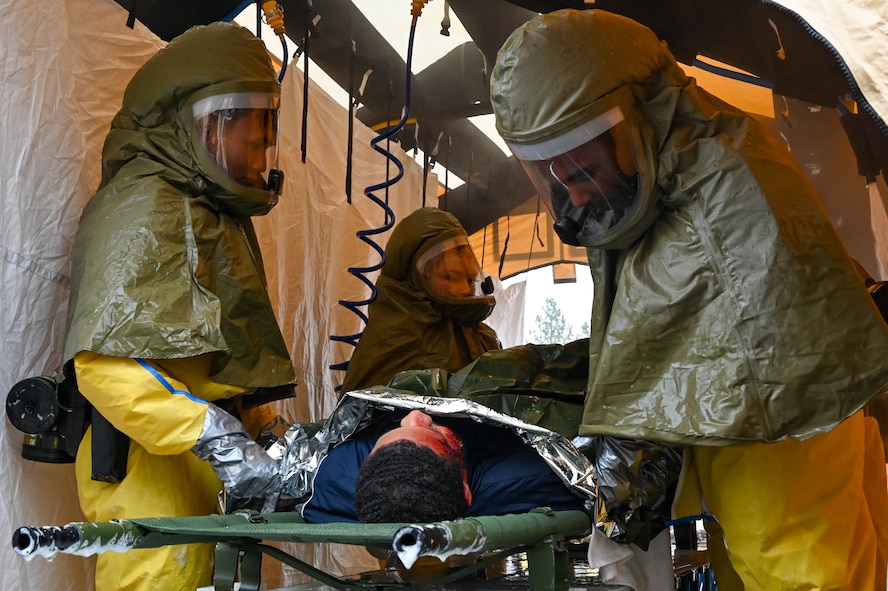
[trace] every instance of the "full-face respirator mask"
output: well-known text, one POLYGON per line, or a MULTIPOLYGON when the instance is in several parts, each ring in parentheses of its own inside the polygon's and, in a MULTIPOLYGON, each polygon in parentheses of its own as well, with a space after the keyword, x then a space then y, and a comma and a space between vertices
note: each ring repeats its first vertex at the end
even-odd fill
POLYGON ((543 201, 555 219, 554 230, 564 243, 575 246, 588 245, 605 236, 621 222, 634 205, 638 191, 638 175, 626 122, 620 107, 616 106, 588 122, 557 137, 535 144, 508 144, 534 185, 543 201))
POLYGON ((481 322, 489 316, 495 305, 495 300, 492 295, 494 288, 492 277, 482 271, 466 236, 453 236, 434 245, 423 252, 416 258, 415 271, 424 290, 433 300, 442 314, 462 324, 475 324, 481 322))
POLYGON ((278 167, 278 119, 280 99, 276 93, 252 91, 220 92, 225 89, 212 88, 203 92, 214 92, 208 96, 197 95, 190 104, 190 114, 196 146, 197 157, 203 171, 218 184, 238 194, 243 194, 258 202, 265 201, 274 206, 282 190, 283 173, 278 167))

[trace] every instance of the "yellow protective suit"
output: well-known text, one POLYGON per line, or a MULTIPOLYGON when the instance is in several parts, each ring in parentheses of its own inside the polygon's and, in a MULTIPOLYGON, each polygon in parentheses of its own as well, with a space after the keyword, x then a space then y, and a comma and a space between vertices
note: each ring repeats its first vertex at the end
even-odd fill
MULTIPOLYGON (((191 452, 202 432, 209 402, 237 398, 237 405, 256 388, 283 386, 294 383, 293 367, 268 297, 262 261, 250 216, 266 214, 278 200, 275 191, 236 183, 209 161, 193 119, 193 105, 207 97, 260 95, 274 100, 281 91, 264 44, 245 29, 225 22, 190 29, 152 57, 132 78, 104 145, 102 184, 84 209, 75 241, 64 362, 72 360, 80 391, 113 426, 130 437, 126 477, 117 485, 91 480, 92 431, 88 431, 77 454, 76 471, 81 508, 89 521, 104 521, 121 518, 204 515, 218 511, 217 495, 222 487, 211 466, 191 452)), ((96 575, 96 591, 156 591, 187 590, 211 583, 211 547, 192 545, 100 555, 96 575)), ((253 417, 240 415, 248 430, 253 417)))
POLYGON ((885 590, 888 559, 888 503, 884 454, 878 453, 881 442, 876 421, 858 412, 831 431, 800 442, 792 439, 776 443, 756 443, 724 447, 696 447, 686 450, 686 466, 675 506, 677 515, 699 514, 703 508, 718 517, 718 526, 709 532, 709 552, 720 591, 795 591, 799 589, 885 590))
MULTIPOLYGON (((222 485, 209 465, 190 451, 201 431, 207 403, 189 397, 183 393, 173 394, 153 375, 134 360, 83 352, 74 357, 79 389, 108 420, 131 438, 125 478, 118 485, 91 480, 92 432, 88 430, 79 448, 75 465, 80 505, 88 521, 99 521, 145 517, 206 515, 219 512, 218 494, 222 485)), ((100 591, 122 590, 141 591, 168 589, 191 589, 211 584, 213 544, 194 545, 100 554, 97 559, 96 587, 100 591)), ((209 401, 232 398, 245 392, 246 388, 216 383, 209 378, 210 357, 204 356, 190 359, 151 361, 152 365, 173 389, 209 401)), ((253 435, 273 417, 261 408, 240 414, 253 435)))
MULTIPOLYGON (((727 543, 727 557, 748 589, 879 588, 885 584, 884 538, 886 490, 881 446, 869 443, 869 430, 855 414, 888 385, 888 331, 827 216, 810 181, 781 141, 751 117, 707 93, 684 74, 664 43, 649 29, 629 19, 599 10, 564 10, 541 15, 514 32, 500 50, 491 78, 491 95, 499 132, 516 153, 553 143, 618 108, 629 132, 620 145, 629 145, 638 185, 629 212, 603 234, 577 237, 587 247, 594 283, 589 379, 581 435, 606 435, 689 446, 705 505, 718 519, 727 543)), ((720 590, 738 582, 724 561, 714 561, 720 590)))

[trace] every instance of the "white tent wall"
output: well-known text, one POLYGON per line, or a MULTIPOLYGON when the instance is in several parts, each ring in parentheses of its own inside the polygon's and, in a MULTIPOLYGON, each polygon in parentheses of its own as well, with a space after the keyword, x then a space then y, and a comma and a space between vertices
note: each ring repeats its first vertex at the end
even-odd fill
MULTIPOLYGON (((10 2, 0 3, 0 122, 0 197, 3 215, 0 219, 0 335, 0 381, 5 391, 23 377, 54 372, 59 363, 68 292, 68 260, 80 210, 99 181, 101 144, 129 77, 161 44, 145 27, 109 29, 111 18, 125 24, 127 14, 111 1, 49 0, 40 3, 10 2)), ((26 563, 14 553, 9 542, 15 527, 27 524, 54 524, 83 519, 77 502, 72 466, 29 462, 20 458, 22 435, 4 419, 0 460, 2 464, 0 530, 7 541, 0 546, 0 588, 21 591, 76 591, 92 589, 93 560, 64 555, 49 563, 42 561, 26 563)))

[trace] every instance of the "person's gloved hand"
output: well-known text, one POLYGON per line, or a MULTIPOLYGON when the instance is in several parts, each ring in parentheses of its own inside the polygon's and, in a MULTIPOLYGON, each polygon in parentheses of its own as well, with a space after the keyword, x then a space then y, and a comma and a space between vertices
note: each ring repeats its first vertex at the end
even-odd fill
POLYGON ((201 459, 209 462, 218 477, 222 480, 226 494, 233 497, 242 498, 277 496, 280 492, 282 484, 280 459, 274 459, 268 455, 262 447, 252 439, 243 424, 234 417, 213 404, 209 404, 202 431, 192 451, 201 459))

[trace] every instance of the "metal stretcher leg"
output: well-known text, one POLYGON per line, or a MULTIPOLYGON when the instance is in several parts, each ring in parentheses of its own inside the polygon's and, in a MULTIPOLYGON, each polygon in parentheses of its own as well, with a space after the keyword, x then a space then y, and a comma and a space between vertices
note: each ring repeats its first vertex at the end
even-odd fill
POLYGON ((216 544, 215 559, 214 591, 233 591, 235 582, 240 572, 240 591, 259 591, 261 583, 261 567, 262 553, 252 544, 243 545, 224 542, 220 542, 216 544))
POLYGON ((564 591, 569 587, 568 558, 568 553, 562 542, 558 541, 527 547, 526 552, 528 563, 529 583, 531 591, 564 591))

